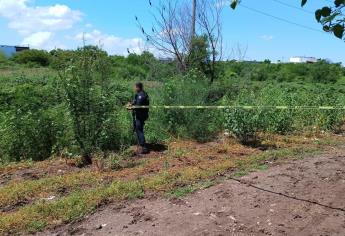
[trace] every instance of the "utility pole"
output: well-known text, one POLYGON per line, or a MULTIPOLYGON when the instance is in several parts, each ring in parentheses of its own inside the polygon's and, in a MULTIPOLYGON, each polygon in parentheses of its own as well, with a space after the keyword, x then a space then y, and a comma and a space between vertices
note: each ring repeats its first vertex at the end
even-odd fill
POLYGON ((191 37, 193 38, 196 34, 196 12, 197 4, 197 0, 191 0, 193 1, 192 12, 192 30, 191 34, 192 33, 191 37))

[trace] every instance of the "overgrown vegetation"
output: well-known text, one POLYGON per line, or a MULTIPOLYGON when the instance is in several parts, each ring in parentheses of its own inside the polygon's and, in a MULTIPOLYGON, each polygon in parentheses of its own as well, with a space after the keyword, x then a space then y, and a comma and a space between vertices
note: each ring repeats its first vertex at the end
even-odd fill
POLYGON ((303 86, 297 87, 287 86, 284 84, 277 85, 269 85, 262 89, 255 92, 251 90, 242 90, 235 101, 225 99, 227 104, 231 103, 235 106, 246 105, 258 106, 260 108, 247 110, 245 108, 231 109, 226 110, 226 128, 243 142, 256 141, 256 134, 260 132, 286 134, 314 130, 315 132, 326 131, 338 131, 343 124, 344 117, 344 113, 343 109, 327 110, 314 109, 311 107, 328 106, 330 105, 338 107, 342 107, 344 103, 344 96, 340 93, 334 93, 335 89, 329 88, 325 86, 311 88, 303 86), (290 107, 286 109, 276 109, 276 106, 290 107), (298 108, 299 106, 310 107, 310 109, 302 108, 298 108), (262 106, 274 107, 268 108, 262 106))
MULTIPOLYGON (((202 64, 193 64, 193 68, 186 73, 178 73, 175 62, 162 62, 154 58, 152 54, 146 52, 141 55, 131 54, 127 57, 109 56, 99 48, 90 46, 74 51, 55 50, 49 53, 37 51, 23 51, 12 59, 7 60, 39 66, 39 61, 46 61, 50 66, 38 67, 32 72, 19 64, 12 65, 9 71, 6 66, 0 73, 0 110, 0 156, 2 162, 25 160, 43 160, 55 155, 71 157, 80 155, 87 159, 84 163, 89 163, 92 155, 100 151, 105 153, 124 149, 135 142, 131 130, 131 117, 123 107, 131 99, 132 93, 130 89, 134 81, 143 80, 150 95, 153 105, 242 105, 265 106, 343 106, 345 89, 344 76, 344 68, 339 64, 332 64, 322 61, 315 64, 289 64, 253 63, 231 61, 217 63, 217 78, 210 84, 206 66, 202 64)), ((262 109, 247 110, 243 109, 217 110, 188 109, 184 110, 172 109, 170 110, 152 110, 148 123, 147 134, 149 142, 163 142, 175 137, 206 141, 211 140, 225 129, 245 143, 255 138, 257 133, 264 132, 286 134, 311 130, 315 132, 339 130, 343 120, 343 110, 286 109, 288 110, 262 109)), ((201 50, 202 58, 206 55, 201 50)))

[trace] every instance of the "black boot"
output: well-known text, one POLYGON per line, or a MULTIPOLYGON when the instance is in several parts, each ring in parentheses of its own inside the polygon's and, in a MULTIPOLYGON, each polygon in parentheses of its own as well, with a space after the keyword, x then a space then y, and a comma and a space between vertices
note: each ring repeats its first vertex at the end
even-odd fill
POLYGON ((141 150, 140 154, 149 154, 149 150, 146 146, 142 146, 144 147, 141 147, 141 150))

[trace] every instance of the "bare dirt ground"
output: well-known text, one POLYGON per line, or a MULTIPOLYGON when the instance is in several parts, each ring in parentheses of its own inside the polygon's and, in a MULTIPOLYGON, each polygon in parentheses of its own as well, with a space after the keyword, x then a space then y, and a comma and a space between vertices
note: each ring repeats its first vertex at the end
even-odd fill
POLYGON ((256 172, 244 177, 236 179, 228 178, 215 186, 197 192, 181 199, 164 199, 160 198, 138 200, 125 205, 111 205, 80 222, 58 228, 52 231, 43 233, 43 235, 157 235, 318 235, 322 236, 345 235, 345 151, 341 147, 325 154, 294 161, 273 167, 266 171, 256 172))

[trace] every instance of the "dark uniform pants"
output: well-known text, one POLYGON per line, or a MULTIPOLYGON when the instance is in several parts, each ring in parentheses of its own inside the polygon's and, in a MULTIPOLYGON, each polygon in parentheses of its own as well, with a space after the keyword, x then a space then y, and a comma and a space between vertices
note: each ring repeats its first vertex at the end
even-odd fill
POLYGON ((135 122, 135 131, 137 136, 138 142, 141 147, 145 147, 146 146, 146 142, 144 132, 145 121, 140 119, 137 119, 136 117, 135 122))

